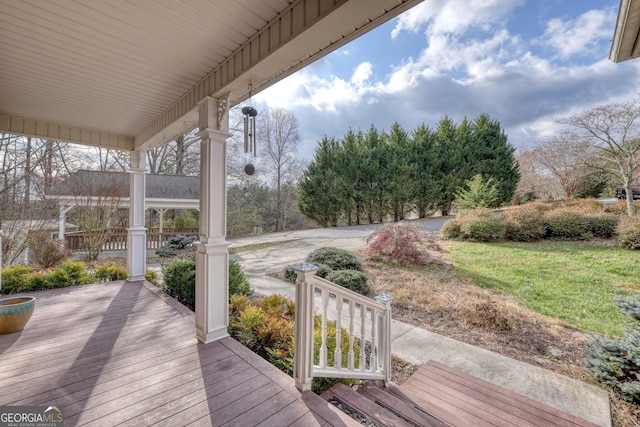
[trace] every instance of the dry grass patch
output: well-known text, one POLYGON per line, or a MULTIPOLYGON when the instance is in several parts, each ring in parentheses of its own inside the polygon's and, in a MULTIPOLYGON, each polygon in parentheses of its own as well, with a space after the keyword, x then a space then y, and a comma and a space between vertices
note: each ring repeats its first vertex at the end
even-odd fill
POLYGON ((393 317, 398 320, 532 364, 584 380, 589 378, 582 365, 586 337, 578 331, 566 327, 557 321, 535 313, 519 305, 508 296, 475 286, 469 279, 459 275, 454 266, 446 262, 435 262, 423 268, 401 268, 369 261, 363 264, 375 293, 387 293, 394 296, 393 317))

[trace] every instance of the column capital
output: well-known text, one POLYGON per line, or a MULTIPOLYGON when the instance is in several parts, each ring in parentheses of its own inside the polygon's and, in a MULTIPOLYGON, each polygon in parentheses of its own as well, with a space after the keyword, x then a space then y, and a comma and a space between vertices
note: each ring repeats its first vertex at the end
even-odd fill
POLYGON ((225 132, 229 130, 229 101, 230 93, 229 93, 219 98, 215 98, 208 96, 204 98, 198 103, 199 113, 199 127, 201 131, 207 129, 212 129, 225 132))
POLYGON ((207 128, 205 129, 201 129, 196 135, 198 138, 203 139, 207 138, 211 141, 227 142, 225 141, 233 135, 230 133, 221 131, 215 129, 207 128))
POLYGON ((142 151, 130 151, 130 168, 131 172, 146 172, 146 152, 142 151))

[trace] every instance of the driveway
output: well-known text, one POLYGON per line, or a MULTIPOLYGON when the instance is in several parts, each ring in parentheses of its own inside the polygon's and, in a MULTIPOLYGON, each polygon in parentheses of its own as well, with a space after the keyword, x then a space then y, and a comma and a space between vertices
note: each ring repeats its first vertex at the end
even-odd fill
MULTIPOLYGON (((282 244, 254 250, 231 254, 231 258, 240 262, 246 275, 250 277, 268 276, 281 271, 288 265, 301 263, 311 251, 321 247, 330 246, 353 251, 366 248, 366 238, 383 224, 369 224, 344 227, 323 228, 277 233, 273 233, 266 235, 229 239, 231 243, 231 248, 270 242, 283 242, 282 244)), ((409 221, 418 225, 420 230, 424 232, 435 232, 440 230, 442 226, 451 217, 438 217, 420 220, 409 221)))

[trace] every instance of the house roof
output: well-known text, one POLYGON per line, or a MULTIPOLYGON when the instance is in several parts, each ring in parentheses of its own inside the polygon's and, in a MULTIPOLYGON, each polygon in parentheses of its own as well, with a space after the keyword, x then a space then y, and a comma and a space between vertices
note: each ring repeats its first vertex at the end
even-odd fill
POLYGON ((32 136, 124 150, 145 150, 172 140, 198 125, 198 102, 208 96, 224 100, 228 95, 228 105, 232 106, 248 98, 250 86, 254 94, 417 4, 423 0, 249 0, 93 1, 59 0, 54 1, 0 0, 0 132, 32 136))
POLYGON ((621 0, 620 4, 609 57, 613 62, 620 62, 636 58, 640 55, 640 0, 621 0))
MULTIPOLYGON (((53 188, 46 196, 53 198, 96 197, 107 196, 129 198, 129 174, 124 172, 113 172, 81 170, 72 174, 53 188)), ((146 199, 183 200, 198 201, 200 196, 200 188, 199 177, 195 176, 150 174, 146 174, 145 185, 146 199)))

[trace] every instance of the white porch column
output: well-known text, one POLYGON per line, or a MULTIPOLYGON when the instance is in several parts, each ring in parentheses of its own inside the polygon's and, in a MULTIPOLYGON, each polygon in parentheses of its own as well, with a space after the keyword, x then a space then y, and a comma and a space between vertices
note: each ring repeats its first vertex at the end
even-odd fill
POLYGON ((129 214, 129 224, 127 242, 127 281, 139 281, 145 279, 146 265, 146 240, 145 217, 145 176, 146 156, 144 152, 138 151, 133 151, 130 155, 130 170, 129 181, 130 185, 129 196, 130 201, 129 214))
POLYGON ((69 206, 66 206, 61 204, 59 208, 59 228, 58 239, 65 240, 66 226, 66 213, 71 210, 74 206, 73 205, 69 206))
POLYGON ((228 336, 228 248, 229 244, 226 240, 226 141, 229 136, 228 129, 229 124, 227 98, 217 99, 208 97, 199 102, 199 135, 201 139, 200 164, 200 211, 199 242, 196 255, 196 289, 195 302, 197 338, 204 344, 228 336))

